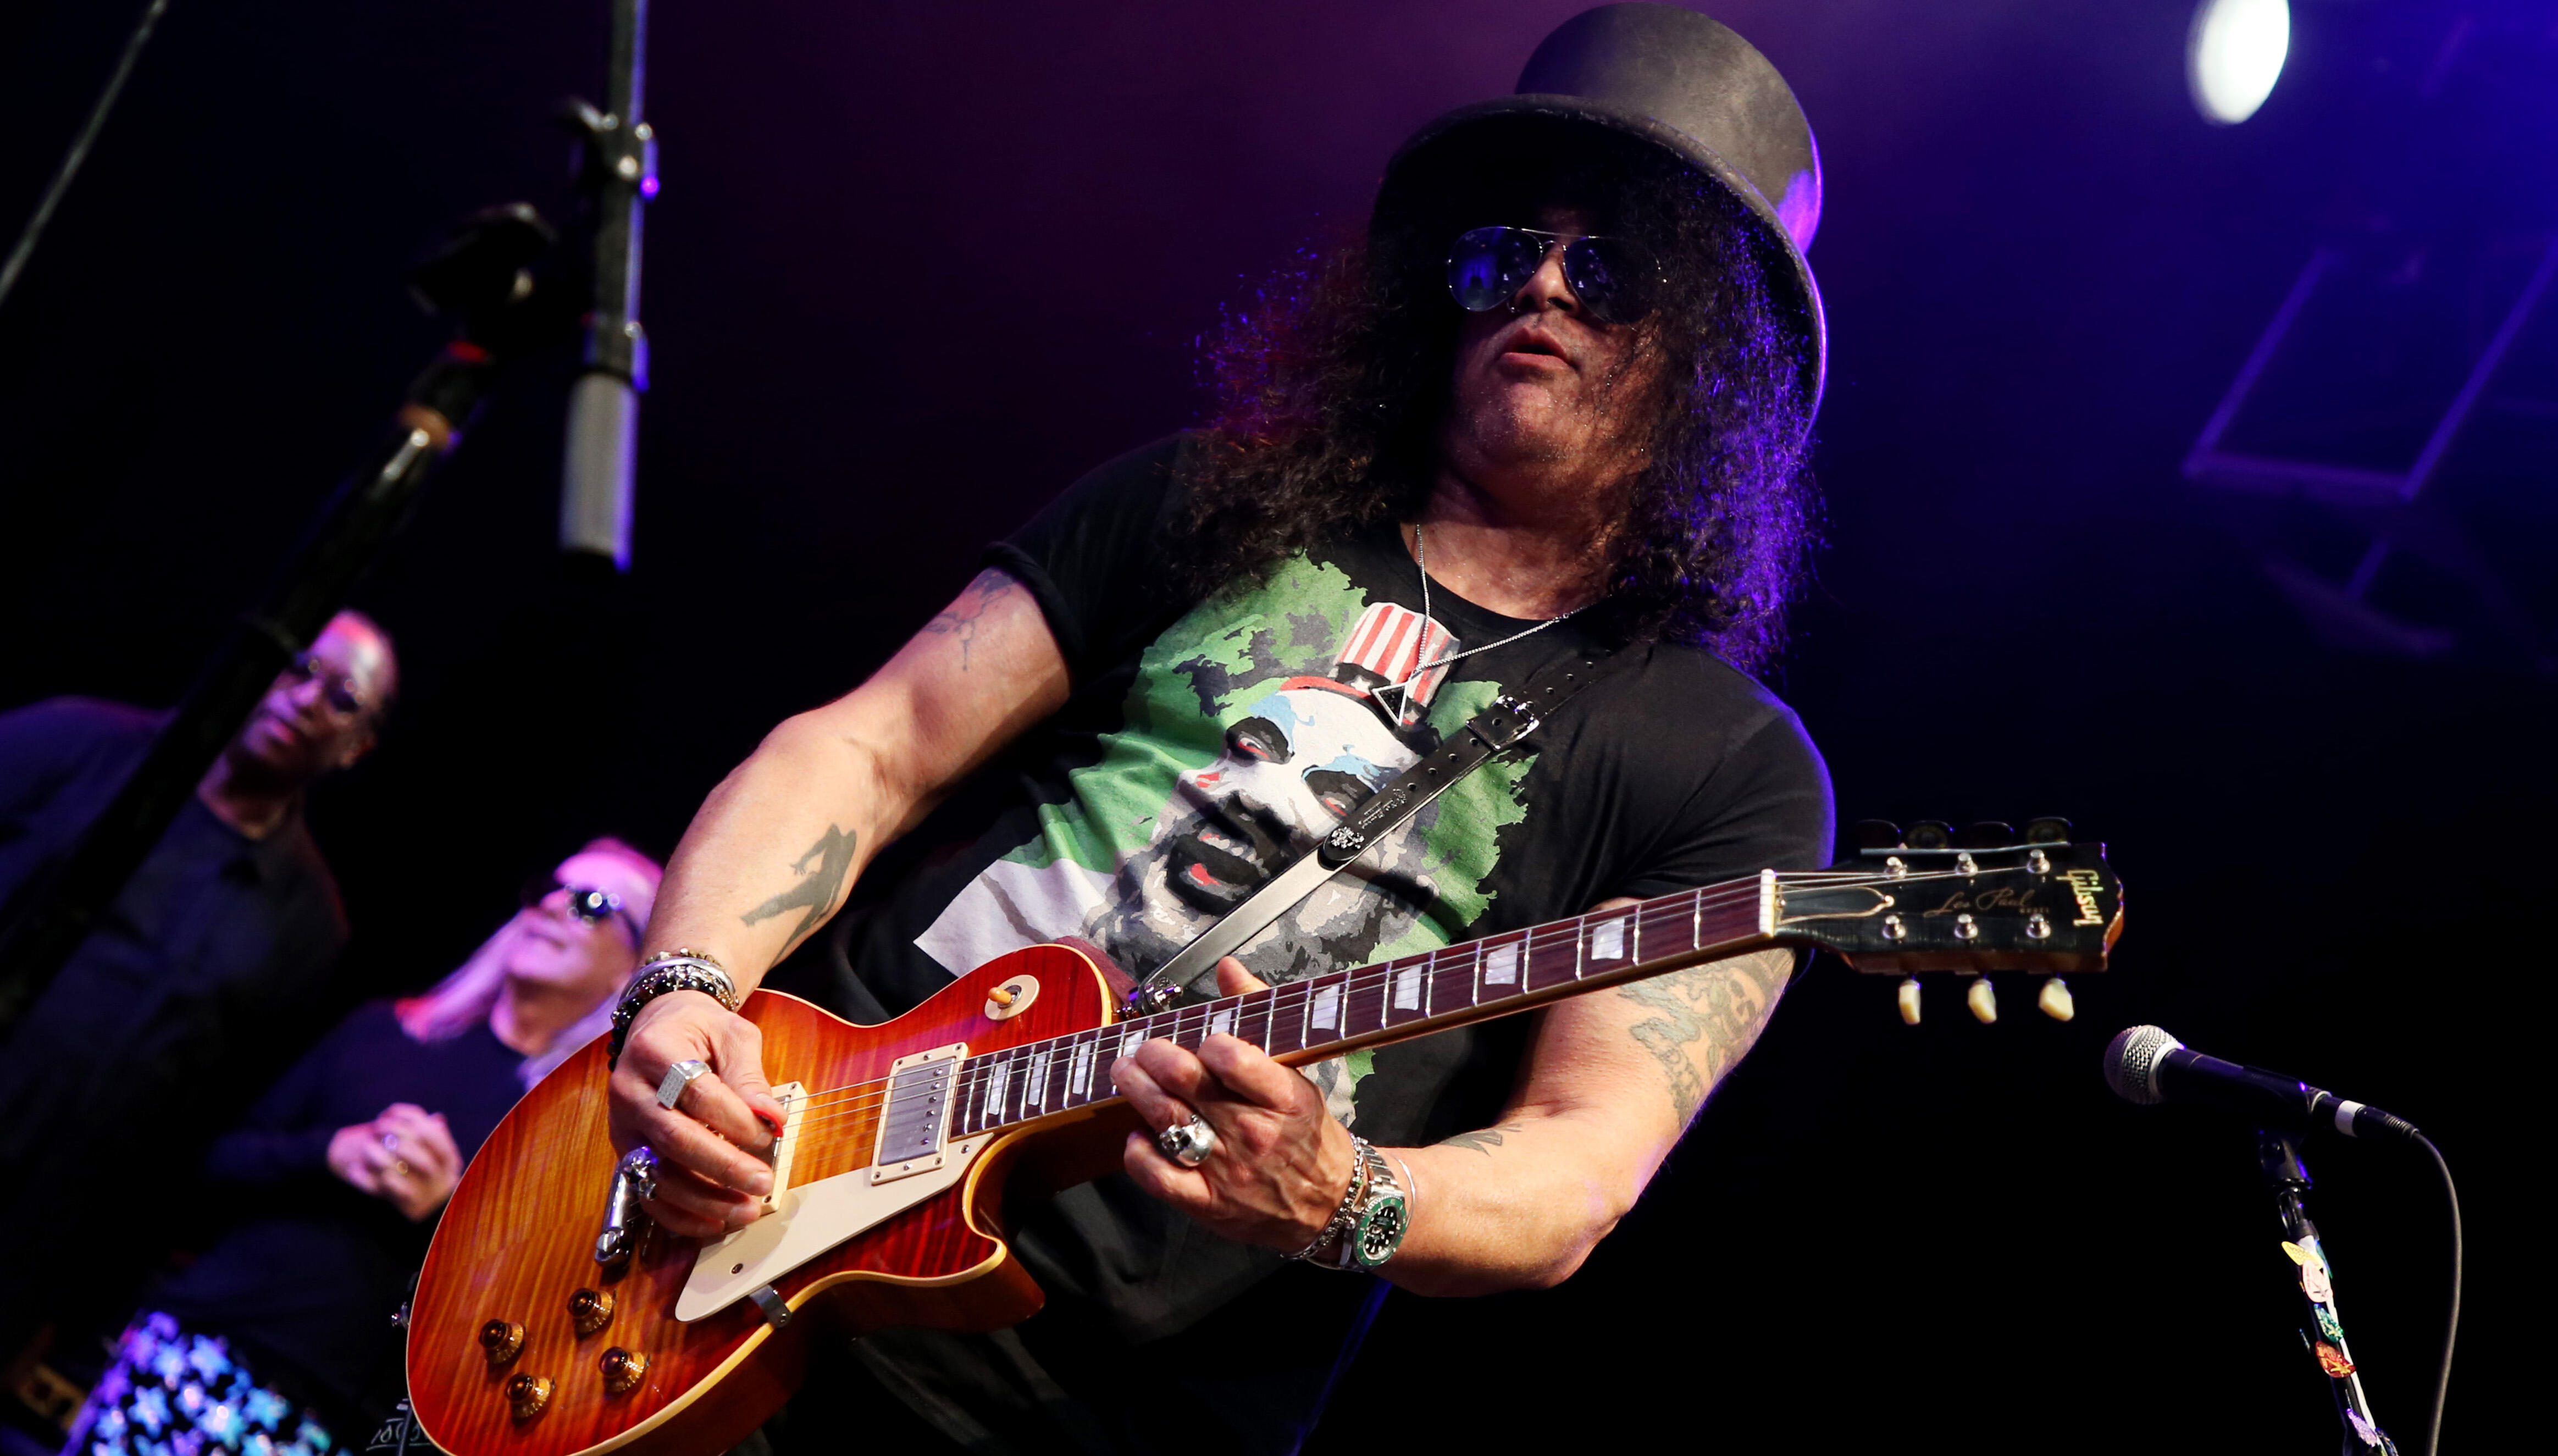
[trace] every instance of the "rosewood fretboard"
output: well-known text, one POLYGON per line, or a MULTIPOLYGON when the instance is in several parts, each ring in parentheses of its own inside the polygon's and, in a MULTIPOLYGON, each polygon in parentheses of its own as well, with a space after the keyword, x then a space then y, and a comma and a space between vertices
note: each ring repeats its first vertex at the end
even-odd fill
POLYGON ((971 1057, 960 1071, 948 1136, 956 1138, 1055 1115, 1115 1096, 1106 1073, 1112 1060, 1149 1040, 1166 1039, 1195 1050, 1211 1034, 1231 1034, 1292 1065, 1519 1010, 1573 993, 1730 954, 1764 941, 1762 911, 1778 877, 1771 873, 1444 947, 1385 962, 1321 974, 1267 989, 1123 1020, 1110 1026, 971 1057))

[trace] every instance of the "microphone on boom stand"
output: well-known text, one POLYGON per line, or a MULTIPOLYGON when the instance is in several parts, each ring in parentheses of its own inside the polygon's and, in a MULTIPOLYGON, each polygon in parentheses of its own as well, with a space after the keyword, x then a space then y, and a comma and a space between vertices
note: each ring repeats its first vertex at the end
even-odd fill
POLYGON ((2109 1042, 2102 1065, 2107 1085, 2124 1099, 2145 1105, 2167 1101, 2206 1103, 2290 1130, 2333 1130, 2347 1136, 2422 1140, 2415 1126, 2388 1112, 2276 1074, 2197 1053, 2160 1027, 2145 1025, 2125 1029, 2109 1042))
POLYGON ((2258 1157, 2285 1234, 2282 1247, 2298 1278, 2303 1305, 2302 1337, 2328 1381, 2349 1450, 2394 1454, 2397 1449, 2378 1425, 2343 1327, 2327 1252, 2304 1205, 2312 1181, 2301 1159, 2295 1134, 2331 1129, 2349 1137, 2404 1141, 2424 1150, 2440 1177, 2448 1206, 2451 1239, 2450 1291, 2442 1349, 2420 1454, 2433 1456, 2437 1448, 2460 1316, 2463 1246, 2459 1202, 2447 1163, 2432 1142, 2407 1120, 2288 1077, 2197 1053, 2158 1026, 2129 1027, 2111 1039, 2103 1058, 2103 1076, 2113 1092, 2132 1103, 2191 1102, 2216 1106, 2257 1124, 2258 1157))

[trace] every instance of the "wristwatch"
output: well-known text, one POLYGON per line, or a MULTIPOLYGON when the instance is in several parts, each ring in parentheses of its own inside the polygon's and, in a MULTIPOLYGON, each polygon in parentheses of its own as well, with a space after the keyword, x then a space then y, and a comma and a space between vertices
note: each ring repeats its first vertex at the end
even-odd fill
POLYGON ((1354 1163, 1352 1177, 1331 1222, 1312 1243, 1287 1257, 1328 1269, 1373 1271, 1394 1257, 1409 1228, 1409 1199, 1388 1159, 1364 1138, 1353 1135, 1354 1163))
POLYGON ((1365 1194, 1356 1208, 1343 1262, 1346 1268, 1353 1262, 1359 1268, 1372 1271, 1388 1262, 1398 1250, 1409 1229, 1409 1201, 1392 1167, 1381 1152, 1361 1138, 1356 1147, 1368 1165, 1365 1194))

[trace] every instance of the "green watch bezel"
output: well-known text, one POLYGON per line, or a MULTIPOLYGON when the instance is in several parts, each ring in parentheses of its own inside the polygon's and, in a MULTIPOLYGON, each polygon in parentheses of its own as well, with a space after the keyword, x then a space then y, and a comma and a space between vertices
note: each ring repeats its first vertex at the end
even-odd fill
POLYGON ((1409 1231, 1408 1202, 1401 1191, 1381 1191, 1362 1208, 1349 1237, 1350 1249, 1358 1267, 1372 1271, 1384 1265, 1395 1255, 1409 1231), (1372 1241, 1382 1239, 1382 1249, 1371 1254, 1372 1241))

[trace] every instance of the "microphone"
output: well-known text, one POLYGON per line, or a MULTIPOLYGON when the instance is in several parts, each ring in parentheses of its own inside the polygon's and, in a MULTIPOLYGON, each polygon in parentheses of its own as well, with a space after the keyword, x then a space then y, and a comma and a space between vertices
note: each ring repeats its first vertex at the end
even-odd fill
POLYGON ((2332 1128, 2347 1136, 2378 1136, 2417 1140, 2422 1136, 2412 1124, 2388 1112, 2270 1072, 2196 1053, 2160 1027, 2146 1025, 2127 1028, 2110 1041, 2104 1056, 2103 1075, 2112 1091, 2130 1102, 2148 1105, 2170 1100, 2208 1103, 2286 1128, 2332 1128))

